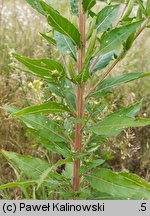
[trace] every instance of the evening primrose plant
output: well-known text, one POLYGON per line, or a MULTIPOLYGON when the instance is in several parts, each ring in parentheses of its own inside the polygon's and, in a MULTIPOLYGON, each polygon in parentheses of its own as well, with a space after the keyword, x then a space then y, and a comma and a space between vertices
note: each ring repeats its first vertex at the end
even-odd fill
POLYGON ((20 64, 14 67, 26 73, 42 79, 50 90, 56 95, 56 101, 49 100, 42 104, 28 107, 21 110, 15 107, 6 105, 4 109, 21 120, 32 134, 36 137, 38 143, 47 149, 50 153, 59 155, 61 159, 54 163, 49 157, 49 163, 43 160, 34 157, 21 155, 16 153, 3 150, 1 152, 15 170, 19 181, 6 184, 0 186, 1 189, 17 186, 21 188, 24 194, 28 194, 27 198, 36 198, 36 194, 40 193, 46 194, 41 197, 45 199, 47 194, 51 194, 51 199, 150 199, 150 184, 138 176, 127 172, 114 172, 108 168, 102 153, 102 148, 107 146, 107 138, 119 135, 124 129, 150 125, 150 119, 136 117, 141 106, 141 102, 132 105, 116 111, 108 115, 104 115, 106 106, 103 99, 107 94, 112 92, 115 88, 131 81, 150 76, 149 72, 142 72, 125 73, 110 77, 109 75, 115 67, 126 55, 134 42, 144 29, 148 27, 150 23, 150 0, 143 3, 139 0, 129 0, 118 3, 111 1, 104 1, 102 5, 100 1, 92 0, 70 0, 70 12, 69 19, 63 16, 55 9, 49 4, 39 0, 26 0, 30 5, 46 18, 51 28, 51 32, 47 34, 41 32, 41 36, 59 51, 59 60, 51 59, 33 59, 14 53, 13 56, 20 64), (20 63, 26 67, 21 68, 20 63))

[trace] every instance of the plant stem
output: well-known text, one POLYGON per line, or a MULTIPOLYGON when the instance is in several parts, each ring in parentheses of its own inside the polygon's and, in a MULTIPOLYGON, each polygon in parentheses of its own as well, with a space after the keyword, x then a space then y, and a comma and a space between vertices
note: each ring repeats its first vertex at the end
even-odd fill
MULTIPOLYGON (((79 17, 79 28, 82 40, 82 46, 78 48, 78 74, 81 72, 83 64, 85 53, 85 18, 82 9, 82 0, 80 0, 78 1, 79 17)), ((82 85, 83 86, 78 86, 76 98, 77 110, 77 118, 82 119, 84 112, 84 99, 83 101, 84 86, 82 85)), ((76 123, 75 126, 75 151, 77 152, 81 152, 82 150, 82 133, 81 128, 82 130, 82 124, 78 123, 76 123)), ((78 191, 80 183, 79 169, 80 167, 80 160, 81 159, 77 158, 74 163, 74 173, 73 186, 74 192, 78 191)))
POLYGON ((134 39, 135 40, 141 33, 146 27, 148 24, 150 20, 150 18, 147 18, 143 23, 141 27, 137 33, 134 39))

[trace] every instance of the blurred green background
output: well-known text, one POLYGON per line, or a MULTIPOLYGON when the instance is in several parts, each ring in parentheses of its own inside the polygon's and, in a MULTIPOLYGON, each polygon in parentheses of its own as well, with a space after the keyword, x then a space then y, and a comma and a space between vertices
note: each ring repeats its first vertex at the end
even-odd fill
MULTIPOLYGON (((36 78, 28 76, 23 73, 12 69, 10 65, 13 61, 12 52, 16 52, 22 55, 35 58, 42 57, 54 57, 55 50, 52 50, 51 46, 46 43, 38 33, 38 32, 42 32, 46 33, 49 30, 45 19, 37 13, 23 0, 0 0, 0 106, 7 104, 11 104, 21 108, 29 105, 38 104, 46 99, 55 97, 44 85, 44 83, 36 78)), ((142 128, 127 130, 117 137, 109 140, 109 144, 105 147, 107 160, 114 170, 128 170, 138 174, 150 181, 150 126, 142 128)), ((7 115, 4 111, 0 109, 0 149, 18 152, 23 154, 41 157, 46 157, 47 153, 45 149, 39 147, 33 137, 29 134, 21 123, 7 115)), ((120 87, 114 90, 113 93, 108 96, 104 99, 108 106, 108 112, 127 106, 143 99, 143 106, 140 115, 142 117, 150 117, 150 78, 145 78, 120 87)), ((137 40, 133 47, 123 61, 115 68, 111 74, 111 76, 127 72, 150 72, 150 29, 147 29, 137 40)), ((0 182, 11 182, 15 177, 13 170, 8 165, 6 161, 0 156, 1 165, 0 168, 0 182)), ((57 1, 47 0, 51 2, 55 8, 68 16, 69 7, 68 5, 68 1, 57 1)), ((3 194, 0 192, 0 198, 8 198, 10 194, 3 194)), ((12 190, 13 196, 17 196, 15 190, 12 190)))

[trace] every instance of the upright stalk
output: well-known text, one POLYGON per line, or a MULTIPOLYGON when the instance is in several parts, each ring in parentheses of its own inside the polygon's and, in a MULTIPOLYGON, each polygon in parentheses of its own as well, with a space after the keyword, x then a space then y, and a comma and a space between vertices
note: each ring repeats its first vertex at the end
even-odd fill
MULTIPOLYGON (((82 46, 78 48, 78 74, 81 72, 83 64, 85 53, 85 18, 82 9, 82 0, 80 0, 78 1, 79 17, 79 28, 82 40, 82 46)), ((84 114, 84 103, 83 99, 84 87, 83 85, 79 86, 78 87, 76 96, 77 114, 77 118, 82 119, 82 118, 84 114)), ((82 124, 76 123, 75 126, 75 152, 79 152, 78 153, 82 152, 82 124)), ((79 170, 80 166, 80 160, 81 159, 77 158, 74 163, 74 177, 73 188, 75 192, 78 191, 80 182, 79 170)))

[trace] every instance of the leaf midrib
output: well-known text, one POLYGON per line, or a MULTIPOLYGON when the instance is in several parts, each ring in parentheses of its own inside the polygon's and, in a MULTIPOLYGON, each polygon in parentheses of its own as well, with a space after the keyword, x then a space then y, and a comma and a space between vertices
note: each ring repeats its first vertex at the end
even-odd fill
MULTIPOLYGON (((118 187, 125 189, 127 189, 127 188, 133 191, 135 191, 133 188, 122 185, 119 185, 111 182, 105 179, 101 178, 98 176, 93 175, 92 177, 89 175, 85 175, 91 178, 91 181, 93 177, 94 178, 105 182, 113 186, 118 187)), ((96 185, 95 186, 96 188, 96 185)), ((136 190, 137 190, 137 189, 136 188, 136 190)))
POLYGON ((65 36, 63 34, 63 37, 66 43, 72 54, 75 59, 76 59, 76 57, 73 50, 67 40, 65 36))
MULTIPOLYGON (((115 37, 115 39, 109 43, 108 44, 108 45, 102 48, 99 52, 100 56, 101 55, 105 53, 104 50, 105 50, 109 47, 113 45, 111 44, 114 44, 118 39, 118 37, 115 37)), ((121 40, 123 36, 127 34, 127 32, 130 32, 130 28, 128 31, 125 31, 120 35, 119 40, 121 37, 121 40)), ((121 29, 122 28, 123 30, 123 27, 120 28, 121 29)), ((112 29, 111 33, 113 31, 112 29)), ((105 41, 107 39, 106 37, 105 41)), ((125 26, 127 27, 129 26, 125 26)), ((129 28, 125 28, 127 29, 129 28)), ((131 24, 130 25, 131 27, 131 24)), ((131 32, 132 34, 132 31, 131 32)), ((119 29, 119 28, 118 28, 118 29, 119 29)))
MULTIPOLYGON (((40 109, 31 111, 31 113, 29 110, 30 114, 38 113, 36 112, 49 111, 56 111, 56 112, 60 111, 63 112, 68 110, 64 109, 63 110, 60 108, 43 108, 45 109, 40 109)), ((20 112, 17 114, 22 113, 22 115, 26 113, 27 114, 29 113, 24 112, 20 112)))
MULTIPOLYGON (((70 36, 67 31, 64 30, 55 20, 55 18, 54 20, 50 13, 49 12, 48 16, 52 19, 56 26, 62 30, 63 33, 64 31, 64 34, 68 36, 70 39, 70 36)), ((74 40, 75 39, 71 37, 71 39, 74 41, 72 42, 78 45, 80 45, 74 40)), ((68 22, 70 22, 68 20, 62 17, 64 19, 68 22)), ((76 28, 70 23, 75 30, 76 28)))
MULTIPOLYGON (((29 64, 29 65, 42 70, 43 71, 44 69, 46 73, 46 70, 49 74, 50 71, 58 70, 58 66, 57 69, 55 66, 57 65, 53 65, 54 64, 55 64, 54 60, 53 62, 52 66, 56 69, 51 70, 53 69, 44 68, 44 66, 42 67, 38 65, 33 64, 35 63, 30 62, 26 59, 22 59, 22 58, 21 56, 21 60, 28 64, 29 64)), ((29 67, 25 65, 27 68, 29 67)), ((23 64, 25 63, 20 62, 23 64)), ((31 71, 33 70, 31 69, 30 69, 31 71)), ((63 70, 59 71, 62 72, 62 71, 63 70)), ((51 63, 52 63, 52 62, 51 61, 51 63)), ((47 66, 48 66, 48 65, 47 64, 47 66)))
MULTIPOLYGON (((128 127, 133 127, 128 125, 131 125, 129 124, 135 123, 139 123, 139 125, 143 124, 141 125, 145 126, 150 124, 150 120, 148 124, 148 122, 143 123, 142 121, 141 123, 137 121, 142 120, 142 119, 136 119, 138 120, 134 119, 133 120, 133 121, 127 124, 128 123, 121 123, 121 122, 117 124, 109 124, 109 121, 107 125, 99 125, 104 123, 103 122, 105 121, 105 119, 103 120, 99 123, 97 123, 97 125, 92 127, 92 129, 99 127, 97 128, 108 128, 109 127, 113 129, 114 127, 118 127, 117 130, 120 129, 124 129, 128 127)), ((131 118, 132 119, 130 116, 128 119, 131 118)), ((145 120, 146 120, 148 119, 143 119, 145 120)), ((135 127, 137 126, 132 126, 135 127)), ((119 118, 118 119, 119 121, 119 118)))
POLYGON ((143 73, 141 74, 140 73, 138 77, 127 80, 125 82, 123 81, 115 84, 109 85, 107 87, 107 85, 104 87, 100 89, 99 89, 95 92, 92 93, 95 94, 103 91, 109 89, 107 88, 111 88, 117 86, 118 84, 122 85, 121 84, 125 83, 136 80, 137 79, 142 77, 140 76, 145 73, 143 73))
MULTIPOLYGON (((97 29, 99 29, 101 25, 103 25, 104 22, 108 19, 111 14, 112 13, 113 13, 116 8, 115 8, 111 11, 110 12, 105 18, 106 19, 102 19, 104 20, 98 25, 97 29)), ((112 6, 111 5, 111 7, 112 7, 112 6)))
MULTIPOLYGON (((68 142, 68 140, 59 134, 58 134, 54 131, 52 129, 46 127, 44 124, 42 125, 37 122, 34 121, 34 120, 31 120, 26 118, 26 117, 23 117, 24 118, 27 119, 27 121, 31 122, 30 121, 33 122, 33 123, 38 125, 44 128, 43 129, 46 129, 48 130, 65 141, 68 142)), ((21 117, 22 118, 22 117, 21 117)))

